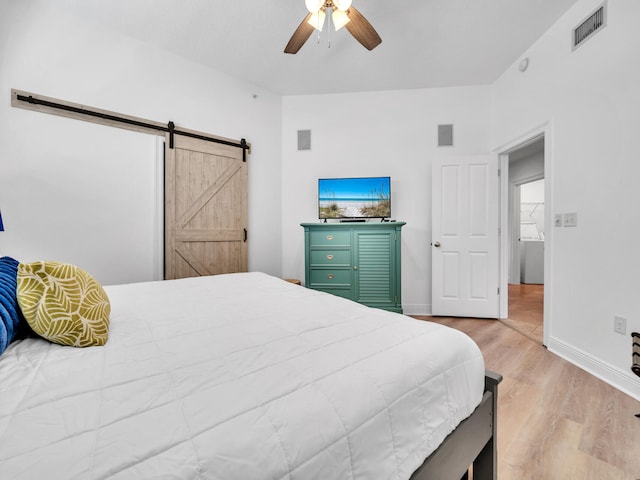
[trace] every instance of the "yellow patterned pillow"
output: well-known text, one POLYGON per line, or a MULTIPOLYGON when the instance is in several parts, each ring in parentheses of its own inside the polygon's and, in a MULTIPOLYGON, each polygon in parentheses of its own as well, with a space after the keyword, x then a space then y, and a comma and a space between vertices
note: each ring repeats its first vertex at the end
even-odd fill
POLYGON ((17 292, 18 302, 25 318, 35 333, 55 343, 78 347, 104 345, 108 338, 110 302, 102 286, 87 272, 71 264, 41 261, 27 264, 19 263, 17 279, 17 292))

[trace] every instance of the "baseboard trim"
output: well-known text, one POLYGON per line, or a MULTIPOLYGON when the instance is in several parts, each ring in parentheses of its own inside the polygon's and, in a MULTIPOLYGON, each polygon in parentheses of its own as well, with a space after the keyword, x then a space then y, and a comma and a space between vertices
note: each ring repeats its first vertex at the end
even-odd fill
POLYGON ((640 401, 640 382, 624 371, 616 367, 596 358, 581 350, 555 338, 550 338, 547 346, 548 350, 591 374, 635 399, 640 401))
POLYGON ((425 304, 403 304, 403 314, 408 315, 431 316, 432 308, 431 310, 431 305, 425 304))

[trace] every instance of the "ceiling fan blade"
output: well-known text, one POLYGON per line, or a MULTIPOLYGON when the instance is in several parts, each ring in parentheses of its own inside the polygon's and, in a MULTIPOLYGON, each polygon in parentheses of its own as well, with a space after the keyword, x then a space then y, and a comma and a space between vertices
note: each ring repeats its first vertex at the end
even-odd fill
POLYGON ((308 21, 311 17, 312 13, 309 13, 300 24, 295 31, 289 41, 284 50, 284 52, 289 54, 293 54, 297 53, 311 35, 315 28, 309 24, 308 21))
POLYGON ((350 20, 345 26, 355 39, 360 42, 363 46, 369 50, 372 50, 380 44, 382 40, 374 28, 362 14, 352 6, 346 11, 347 15, 350 20))

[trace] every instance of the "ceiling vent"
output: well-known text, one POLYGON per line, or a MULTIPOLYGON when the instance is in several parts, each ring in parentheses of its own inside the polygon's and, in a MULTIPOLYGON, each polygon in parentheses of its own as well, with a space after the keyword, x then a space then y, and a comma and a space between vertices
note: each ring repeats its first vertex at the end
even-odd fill
POLYGON ((595 33, 603 28, 606 24, 606 1, 594 12, 579 25, 573 29, 572 36, 572 50, 574 50, 582 44, 595 33))

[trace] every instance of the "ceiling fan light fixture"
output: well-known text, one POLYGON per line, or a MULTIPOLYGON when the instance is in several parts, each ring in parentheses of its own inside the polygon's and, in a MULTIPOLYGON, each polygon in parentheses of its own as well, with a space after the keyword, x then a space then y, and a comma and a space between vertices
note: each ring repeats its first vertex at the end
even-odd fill
POLYGON ((333 4, 338 10, 345 11, 351 6, 352 2, 352 0, 333 0, 333 4))
POLYGON ((305 3, 306 7, 310 13, 315 13, 319 11, 324 4, 326 2, 323 0, 305 0, 305 3))
POLYGON ((319 11, 313 12, 307 23, 316 29, 322 31, 323 26, 325 22, 326 15, 324 11, 320 10, 319 11))
MULTIPOLYGON (((305 4, 309 12, 300 23, 289 40, 283 52, 287 54, 296 54, 311 36, 315 29, 322 31, 325 22, 334 24, 335 30, 339 30, 345 25, 349 33, 365 48, 370 51, 377 47, 382 41, 379 35, 371 24, 356 8, 351 5, 351 0, 305 0, 305 4), (329 14, 331 20, 326 19, 329 14)), ((331 24, 327 29, 331 30, 331 24)), ((318 35, 318 43, 321 36, 318 35)))
POLYGON ((332 18, 335 29, 337 31, 346 25, 350 20, 345 11, 336 9, 332 13, 332 18))

